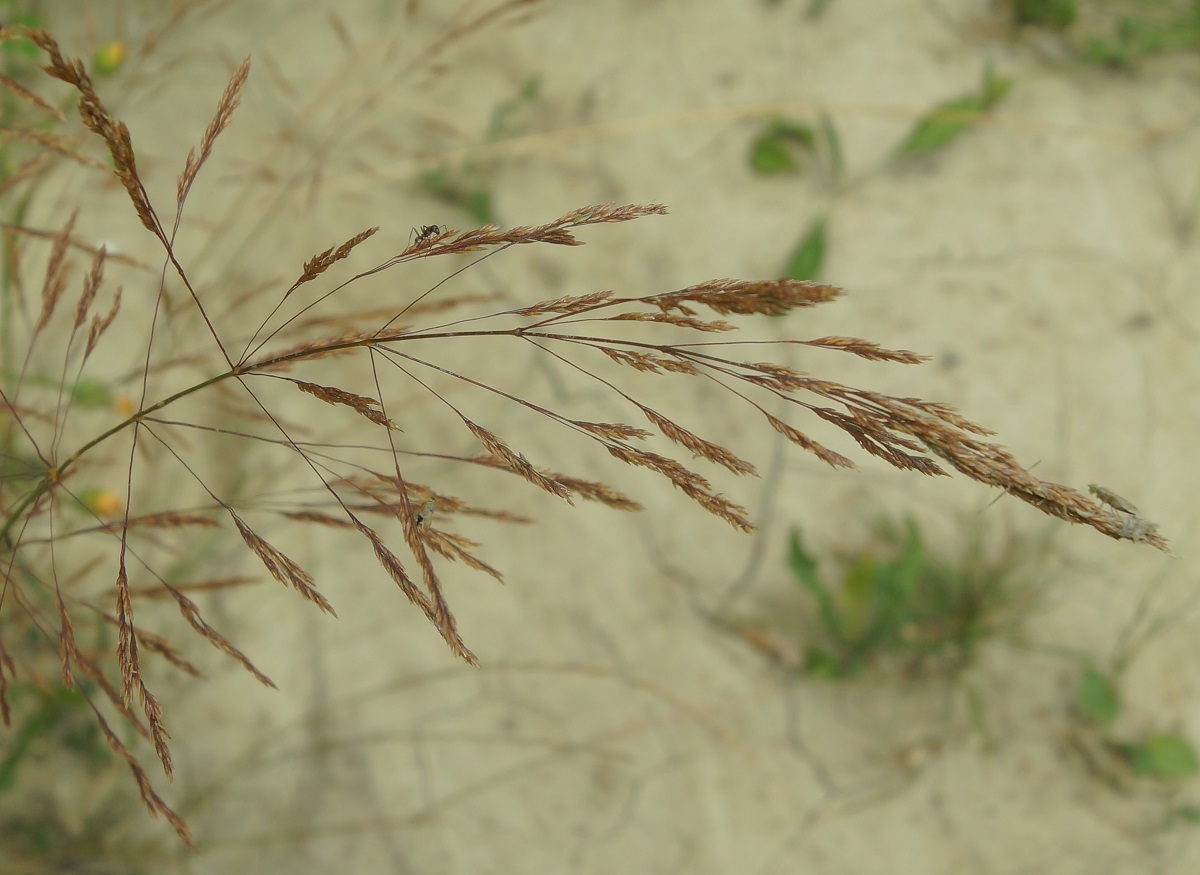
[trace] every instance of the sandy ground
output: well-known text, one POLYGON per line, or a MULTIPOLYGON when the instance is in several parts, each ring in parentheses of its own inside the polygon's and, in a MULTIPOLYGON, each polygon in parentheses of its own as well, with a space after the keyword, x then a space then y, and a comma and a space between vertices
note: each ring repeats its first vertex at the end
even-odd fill
MULTIPOLYGON (((936 356, 921 368, 860 362, 829 352, 782 353, 799 368, 858 386, 952 402, 1045 476, 1081 488, 1095 479, 1136 500, 1172 540, 1177 559, 1058 524, 1057 550, 1070 567, 1031 624, 1031 636, 1109 660, 1139 601, 1178 621, 1140 650, 1127 679, 1127 734, 1170 728, 1200 742, 1200 621, 1194 613, 1200 307, 1190 285, 1200 264, 1194 238, 1200 69, 1194 59, 1169 59, 1124 76, 1057 63, 1052 42, 1012 39, 977 4, 837 0, 819 21, 804 18, 802 1, 544 3, 466 35, 434 57, 423 54, 465 14, 457 3, 299 3, 245 2, 201 5, 172 25, 157 4, 92 5, 83 26, 62 31, 73 50, 163 29, 153 48, 104 87, 130 128, 154 197, 169 203, 186 150, 198 140, 227 77, 245 54, 254 59, 244 101, 194 195, 182 239, 202 284, 287 283, 307 257, 373 224, 384 227, 360 265, 404 247, 413 225, 470 226, 468 217, 422 193, 414 180, 433 161, 486 162, 497 213, 506 224, 540 223, 581 204, 665 202, 670 216, 586 231, 587 247, 511 253, 465 274, 458 290, 502 291, 515 303, 602 289, 646 293, 722 276, 773 277, 814 216, 830 214, 825 278, 850 292, 841 302, 766 325, 763 336, 855 335, 936 356), (812 120, 823 110, 837 122, 846 158, 845 182, 752 176, 745 155, 759 121, 776 113, 812 120), (1015 84, 991 121, 921 166, 895 171, 886 157, 924 109, 975 88, 987 61, 1015 84), (537 74, 543 89, 508 141, 480 146, 494 110, 537 74)), ((1161 828, 1164 813, 1195 798, 1193 785, 1115 791, 1071 751, 1069 714, 1078 666, 1042 653, 994 645, 959 684, 906 682, 894 675, 835 685, 795 677, 701 616, 721 604, 744 618, 801 606, 784 564, 785 530, 798 524, 821 549, 852 546, 865 530, 864 507, 912 512, 949 552, 991 494, 976 485, 895 472, 867 458, 860 472, 834 472, 770 436, 707 390, 648 378, 638 394, 713 440, 735 443, 766 475, 758 481, 716 481, 763 524, 755 537, 735 534, 650 477, 617 469, 490 399, 471 395, 471 409, 541 465, 614 481, 651 508, 637 517, 584 506, 567 512, 550 497, 486 480, 487 501, 538 517, 536 527, 470 526, 508 584, 447 570, 450 599, 483 668, 461 666, 352 539, 294 545, 340 612, 336 622, 269 585, 210 604, 209 611, 282 689, 268 692, 213 655, 207 681, 163 689, 181 770, 166 794, 193 825, 202 851, 171 856, 179 872, 534 873, 997 873, 1195 872, 1200 864, 1196 827, 1161 828)), ((631 416, 611 395, 557 383, 533 355, 485 349, 466 365, 524 373, 531 391, 594 421, 631 416)), ((151 256, 135 218, 82 216, 83 231, 151 256)), ((988 511, 997 529, 1040 533, 1048 521, 1009 498, 988 511)), ((432 437, 466 453, 472 442, 425 404, 410 415, 432 437)), ((371 287, 380 296, 424 287, 441 275, 430 265, 371 287)), ((134 815, 131 833, 160 829, 134 815)), ((458 476, 433 465, 427 478, 458 476)))

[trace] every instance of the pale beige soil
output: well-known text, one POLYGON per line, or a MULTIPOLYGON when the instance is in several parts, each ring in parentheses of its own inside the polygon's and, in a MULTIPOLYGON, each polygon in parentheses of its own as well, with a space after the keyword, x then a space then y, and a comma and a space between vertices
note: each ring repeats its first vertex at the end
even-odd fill
MULTIPOLYGON (((665 202, 670 216, 585 231, 586 247, 513 252, 464 275, 459 290, 504 290, 514 303, 603 289, 640 293, 678 288, 710 277, 774 277, 813 216, 830 211, 825 278, 849 290, 845 300, 764 325, 765 336, 853 335, 937 356, 921 368, 867 363, 829 352, 782 353, 796 367, 855 385, 954 403, 1045 477, 1081 488, 1096 480, 1135 500, 1171 537, 1177 559, 1060 524, 1059 550, 1078 570, 1059 579, 1030 633, 1107 659, 1139 600, 1154 586, 1153 613, 1194 606, 1200 311, 1194 287, 1200 253, 1179 222, 1199 184, 1197 60, 1167 59, 1129 77, 1060 65, 987 24, 981 4, 837 0, 819 22, 803 18, 803 1, 550 3, 523 22, 487 28, 440 55, 441 77, 405 68, 448 27, 456 3, 423 3, 411 19, 397 2, 274 4, 243 0, 195 15, 109 85, 162 203, 236 63, 249 53, 254 65, 243 104, 200 181, 184 234, 208 282, 290 281, 306 258, 370 225, 384 226, 360 266, 404 246, 413 225, 469 226, 467 217, 421 194, 413 181, 425 156, 470 160, 495 106, 540 74, 544 89, 520 139, 491 150, 495 205, 506 224, 533 224, 591 202, 665 202), (823 109, 838 123, 850 181, 836 192, 810 178, 756 179, 745 162, 756 120, 777 112, 810 119, 823 109), (923 165, 902 172, 885 168, 886 156, 925 108, 975 88, 986 60, 1015 84, 992 121, 923 165)), ((957 688, 885 678, 832 686, 790 676, 701 617, 740 581, 732 612, 745 617, 801 603, 784 567, 784 532, 798 523, 817 547, 848 547, 865 529, 864 507, 912 512, 949 551, 990 494, 974 483, 919 478, 864 459, 861 472, 835 472, 790 446, 776 467, 773 436, 703 386, 649 377, 638 394, 714 441, 732 442, 768 476, 756 481, 715 480, 765 524, 757 536, 738 535, 653 478, 618 468, 487 398, 471 408, 540 465, 615 482, 651 508, 639 516, 560 504, 527 488, 486 480, 488 502, 536 515, 536 527, 470 526, 508 585, 453 568, 444 572, 463 635, 484 663, 479 671, 460 664, 352 538, 296 547, 341 615, 334 621, 270 584, 212 604, 213 617, 281 687, 271 692, 212 656, 209 681, 163 690, 180 770, 166 794, 194 826, 202 851, 178 859, 178 871, 200 873, 964 873, 1196 872, 1200 859, 1196 827, 1157 828, 1166 810, 1197 798, 1194 784, 1117 794, 1076 756, 1066 737, 1077 669, 1061 659, 996 645, 957 688), (967 687, 983 701, 985 734, 967 716, 967 687)), ((1173 728, 1200 744, 1200 619, 1188 612, 1142 652, 1128 678, 1126 733, 1173 728)), ((556 388, 529 352, 490 347, 474 367, 527 369, 530 389, 591 420, 635 420, 611 395, 556 388)), ((160 4, 128 3, 119 26, 94 4, 93 36, 138 41, 160 4)), ((82 218, 84 232, 152 250, 132 215, 82 218)), ((1008 498, 988 511, 997 529, 1040 532, 1048 519, 1008 498)), ((465 453, 473 441, 423 405, 415 427, 465 453)), ((435 264, 374 284, 372 294, 404 296, 439 276, 435 264)), ((858 460, 851 442, 812 430, 858 460)), ((77 52, 88 44, 82 30, 65 29, 77 52)), ((432 467, 426 479, 455 477, 457 469, 432 467)))

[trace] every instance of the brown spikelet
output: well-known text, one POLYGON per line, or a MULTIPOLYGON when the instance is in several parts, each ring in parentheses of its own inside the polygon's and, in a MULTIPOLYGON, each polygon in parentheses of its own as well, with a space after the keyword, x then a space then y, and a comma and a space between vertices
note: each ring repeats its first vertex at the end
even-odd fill
POLYGON ((302 285, 317 278, 336 262, 347 257, 355 247, 376 233, 380 228, 373 227, 357 234, 338 247, 328 249, 306 262, 301 275, 285 293, 284 300, 302 285))
POLYGON ((907 350, 893 350, 884 348, 872 342, 857 338, 837 336, 828 336, 801 342, 805 345, 818 347, 839 349, 869 360, 894 362, 910 364, 918 364, 929 360, 930 356, 918 354, 907 350))
POLYGON ((109 726, 100 712, 93 707, 97 722, 111 749, 127 763, 139 788, 144 803, 152 815, 162 814, 182 840, 191 848, 195 848, 190 832, 186 824, 162 799, 154 790, 147 774, 138 761, 109 726))
MULTIPOLYGON (((428 619, 435 625, 453 652, 469 664, 475 666, 479 665, 478 659, 466 646, 457 632, 453 617, 441 596, 441 590, 434 575, 431 589, 433 600, 424 594, 410 578, 399 559, 383 542, 379 535, 367 526, 357 522, 358 530, 370 540, 378 561, 410 600, 420 608, 428 619)), ((418 558, 427 574, 426 583, 430 585, 429 572, 433 571, 423 550, 419 551, 418 558)))
POLYGON ((151 733, 134 710, 125 704, 118 690, 111 682, 105 673, 92 661, 81 652, 77 652, 77 666, 83 674, 101 690, 109 702, 127 724, 141 737, 148 742, 151 741, 151 733))
POLYGON ((749 520, 747 509, 718 495, 684 485, 680 488, 707 511, 724 520, 732 526, 746 533, 755 531, 755 525, 749 520))
POLYGON ((399 559, 383 542, 377 532, 356 520, 356 527, 371 543, 377 559, 411 602, 421 608, 430 620, 434 619, 433 608, 425 594, 419 589, 408 575, 399 559))
POLYGON ((105 247, 101 246, 96 250, 90 271, 85 279, 82 293, 77 308, 74 326, 76 330, 84 324, 90 311, 91 305, 102 281, 104 263, 107 252, 105 247))
POLYGON ((444 558, 461 560, 470 567, 476 570, 484 572, 499 582, 503 583, 503 578, 500 572, 492 566, 482 561, 469 552, 470 548, 478 547, 478 544, 460 536, 430 528, 425 535, 424 539, 431 549, 444 558))
POLYGON ((126 569, 122 561, 116 581, 118 627, 119 633, 117 654, 121 678, 121 697, 127 707, 131 701, 135 685, 139 679, 140 671, 138 661, 136 640, 133 629, 132 608, 126 569))
POLYGON ((245 543, 259 558, 272 576, 281 583, 291 586, 326 613, 336 616, 336 612, 322 594, 316 589, 313 578, 292 560, 249 528, 236 514, 231 514, 234 522, 245 543))
MULTIPOLYGON (((185 512, 172 512, 168 511, 129 518, 127 525, 130 528, 175 529, 194 527, 218 528, 221 524, 211 517, 202 514, 185 512)), ((123 523, 113 523, 105 528, 119 527, 123 523)))
POLYGON ((172 596, 179 592, 214 591, 246 585, 258 582, 256 578, 248 577, 232 577, 189 583, 179 584, 169 587, 162 583, 156 583, 150 586, 138 587, 131 587, 130 591, 132 596, 147 599, 154 599, 172 596))
POLYGON ((900 398, 898 402, 934 415, 938 419, 954 427, 973 434, 985 436, 996 434, 995 432, 971 421, 962 416, 955 408, 947 404, 936 402, 930 402, 915 398, 900 398))
POLYGON ((457 630, 456 620, 445 599, 442 588, 426 547, 425 540, 429 533, 427 527, 416 525, 409 510, 405 515, 405 534, 407 542, 421 568, 426 589, 430 596, 433 610, 433 621, 443 638, 455 653, 469 664, 478 666, 478 660, 471 651, 467 649, 457 630))
POLYGON ((811 410, 820 417, 836 425, 848 434, 867 452, 902 470, 914 470, 932 476, 945 476, 945 471, 925 457, 905 452, 903 438, 890 432, 874 423, 863 419, 860 410, 847 414, 824 407, 812 406, 811 410))
POLYGON ((663 323, 705 332, 719 332, 736 330, 735 326, 727 322, 702 320, 691 316, 665 313, 628 312, 607 317, 607 321, 638 321, 663 323))
POLYGON ((552 225, 582 226, 601 223, 625 222, 651 215, 665 215, 668 211, 664 204, 639 204, 617 205, 612 204, 590 205, 568 212, 558 219, 552 225))
POLYGON ((616 510, 629 511, 639 511, 644 508, 641 504, 631 499, 622 493, 602 483, 575 478, 557 473, 553 476, 574 494, 586 500, 598 502, 616 510))
POLYGON ((353 528, 355 524, 345 519, 336 517, 316 511, 286 511, 281 515, 296 521, 313 523, 332 528, 353 528))
POLYGON ((56 107, 7 76, 0 75, 0 84, 18 96, 34 104, 53 115, 61 121, 65 119, 64 114, 56 107))
POLYGON ((348 406, 367 419, 377 424, 393 430, 401 430, 377 408, 381 405, 375 399, 355 394, 335 387, 329 387, 297 380, 291 380, 300 390, 329 404, 348 406))
MULTIPOLYGON (((666 208, 659 204, 618 206, 607 204, 586 207, 568 212, 554 221, 539 226, 520 226, 504 230, 492 225, 465 232, 439 244, 435 254, 442 255, 468 253, 492 246, 533 244, 537 243, 574 246, 583 244, 569 229, 600 223, 623 222, 654 214, 666 214, 666 208)), ((371 272, 385 269, 402 260, 403 255, 381 265, 371 272)))
POLYGON ((657 471, 672 480, 676 485, 685 484, 706 491, 712 487, 704 477, 689 470, 673 459, 651 452, 620 445, 610 445, 606 447, 610 454, 623 462, 657 471))
POLYGON ((510 469, 531 483, 571 503, 570 491, 560 483, 540 472, 522 456, 514 452, 498 436, 463 416, 463 421, 489 452, 505 461, 510 469))
POLYGON ((157 654, 169 663, 184 672, 196 678, 202 677, 201 672, 191 663, 186 660, 165 638, 142 629, 136 631, 139 645, 149 651, 157 654))
POLYGON ((139 696, 151 735, 151 740, 166 776, 170 779, 173 775, 173 763, 168 744, 169 734, 166 730, 162 720, 161 707, 157 699, 148 689, 139 676, 137 683, 139 696))
POLYGON ((741 459, 724 447, 703 439, 648 407, 642 405, 638 405, 643 412, 668 438, 690 450, 697 455, 722 466, 737 474, 756 474, 756 468, 750 463, 741 459))
POLYGON ((825 447, 785 422, 769 414, 764 414, 774 429, 783 435, 791 442, 813 453, 832 467, 853 469, 857 467, 853 461, 825 447))
POLYGON ((619 423, 601 423, 573 420, 572 424, 591 433, 608 440, 641 439, 650 437, 652 433, 646 430, 619 423))
POLYGON ((395 336, 403 336, 408 330, 396 328, 388 335, 381 335, 377 332, 349 332, 332 336, 308 340, 280 352, 273 353, 256 362, 250 363, 240 368, 239 372, 261 372, 285 370, 291 367, 298 361, 313 361, 336 355, 351 353, 366 344, 374 342, 385 342, 395 336))
POLYGON ((107 314, 102 318, 94 316, 90 327, 85 352, 85 358, 90 355, 101 337, 115 319, 120 307, 122 288, 118 287, 115 293, 112 306, 107 314))
POLYGON ((51 253, 47 263, 46 277, 43 284, 41 312, 35 330, 35 334, 41 332, 49 322, 67 282, 65 258, 67 251, 71 232, 78 216, 77 208, 72 213, 67 223, 59 234, 55 237, 51 253))
POLYGON ((813 306, 833 299, 841 294, 842 289, 819 282, 787 279, 768 281, 744 281, 721 279, 706 282, 673 292, 650 296, 641 299, 665 311, 678 310, 686 315, 693 312, 686 305, 691 303, 704 305, 721 315, 782 315, 794 308, 813 306))
POLYGON ((240 103, 241 91, 248 77, 250 60, 246 57, 227 85, 218 104, 218 107, 202 138, 199 153, 189 150, 185 165, 177 181, 177 206, 181 208, 200 169, 210 156, 215 140, 231 121, 233 113, 240 103))
POLYGON ((48 74, 73 86, 80 92, 79 113, 85 125, 105 141, 113 160, 114 172, 126 190, 143 225, 165 243, 167 239, 161 228, 139 177, 128 128, 109 114, 95 90, 82 62, 77 59, 68 60, 64 58, 56 41, 45 31, 26 28, 21 32, 47 53, 50 63, 42 67, 48 74))
POLYGON ((613 293, 609 290, 576 296, 566 296, 551 300, 543 301, 528 307, 512 311, 515 315, 528 316, 535 316, 553 313, 568 315, 593 308, 609 300, 613 293))
POLYGON ((604 346, 595 346, 606 356, 617 363, 629 366, 639 371, 651 373, 659 373, 662 366, 660 358, 649 353, 631 351, 604 346))
POLYGON ((220 650, 236 660, 262 684, 273 689, 277 687, 273 681, 259 670, 243 653, 202 619, 197 605, 173 587, 171 593, 176 599, 182 614, 194 630, 220 650))
POLYGON ((802 389, 813 391, 820 391, 823 383, 789 367, 768 362, 745 363, 741 366, 756 372, 748 375, 742 374, 741 378, 754 384, 786 392, 802 389))
POLYGON ((62 665, 62 685, 69 688, 74 688, 74 679, 71 667, 77 660, 75 637, 72 620, 62 598, 61 592, 56 590, 55 597, 60 623, 60 654, 62 665))
POLYGON ((747 517, 747 511, 742 507, 712 493, 711 486, 705 478, 686 468, 673 459, 650 452, 619 445, 607 445, 608 451, 619 460, 656 471, 671 480, 674 485, 709 512, 723 519, 734 527, 747 532, 754 531, 754 526, 747 517))

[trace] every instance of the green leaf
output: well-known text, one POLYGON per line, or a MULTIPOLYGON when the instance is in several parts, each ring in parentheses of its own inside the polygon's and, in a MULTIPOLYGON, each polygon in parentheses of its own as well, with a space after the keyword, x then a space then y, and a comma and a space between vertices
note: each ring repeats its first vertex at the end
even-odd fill
POLYGON ((940 149, 972 128, 983 114, 987 112, 1006 95, 1012 84, 1010 79, 994 76, 990 67, 985 68, 982 87, 977 94, 966 96, 943 103, 921 118, 897 150, 897 158, 908 159, 926 155, 940 149))
POLYGON ((796 280, 812 280, 817 278, 824 260, 826 217, 822 215, 813 222, 804 238, 797 246, 788 262, 784 278, 796 280))
POLYGON ((1079 690, 1079 702, 1082 712, 1089 720, 1105 726, 1112 724, 1122 711, 1122 704, 1111 678, 1092 668, 1088 668, 1082 677, 1079 690))
POLYGON ((1188 740, 1179 735, 1171 733, 1165 733, 1151 737, 1146 743, 1131 746, 1131 751, 1134 771, 1136 775, 1168 778, 1179 778, 1195 774, 1200 766, 1194 749, 1188 740))
POLYGON ((757 173, 763 175, 798 173, 800 169, 800 163, 786 143, 768 134, 762 134, 752 144, 749 159, 750 168, 757 173))
POLYGON ((800 173, 802 167, 802 157, 813 152, 816 142, 816 133, 810 125, 785 119, 772 119, 753 142, 749 156, 750 168, 761 175, 790 174, 800 173))
POLYGON ((834 601, 833 595, 817 576, 817 563, 804 549, 800 539, 799 530, 794 528, 791 533, 789 548, 789 564, 795 578, 816 600, 821 621, 827 632, 839 642, 844 640, 843 620, 834 601))

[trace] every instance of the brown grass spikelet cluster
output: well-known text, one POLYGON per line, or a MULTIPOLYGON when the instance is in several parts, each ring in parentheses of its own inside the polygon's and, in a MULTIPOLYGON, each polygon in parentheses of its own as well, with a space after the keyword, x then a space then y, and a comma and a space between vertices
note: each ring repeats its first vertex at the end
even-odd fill
MULTIPOLYGON (((927 357, 847 335, 785 340, 741 339, 748 322, 835 301, 841 289, 812 281, 716 279, 661 293, 625 296, 611 290, 562 295, 494 310, 496 297, 455 290, 448 283, 481 261, 523 245, 579 246, 581 229, 664 214, 663 205, 586 205, 539 225, 436 231, 368 267, 348 266, 380 243, 372 226, 307 259, 296 282, 239 299, 235 308, 197 294, 176 243, 189 197, 250 82, 248 60, 234 70, 209 123, 176 179, 176 202, 166 223, 148 194, 127 127, 107 111, 81 61, 66 58, 51 35, 24 32, 49 58, 44 71, 75 89, 82 124, 102 140, 125 195, 162 256, 158 272, 123 261, 96 242, 76 239, 76 213, 52 231, 7 234, 12 254, 28 239, 38 239, 46 265, 40 298, 26 300, 14 275, 12 304, 29 330, 14 374, 0 376, 0 569, 0 719, 12 724, 11 680, 54 676, 82 691, 108 744, 128 765, 146 806, 190 842, 187 826, 155 791, 136 751, 150 749, 169 778, 174 771, 161 704, 147 684, 159 670, 197 677, 204 665, 175 640, 141 625, 172 598, 192 633, 268 687, 275 683, 203 615, 204 600, 249 582, 244 575, 176 571, 180 545, 196 530, 224 529, 253 566, 335 618, 333 606, 310 573, 273 541, 275 531, 345 532, 425 618, 455 656, 472 666, 481 664, 464 639, 440 575, 469 569, 499 581, 503 576, 457 526, 529 523, 525 508, 495 507, 490 493, 480 502, 445 475, 446 468, 471 474, 463 482, 512 477, 572 504, 576 498, 625 512, 643 509, 636 496, 611 485, 532 464, 519 447, 523 430, 485 427, 475 400, 499 398, 545 429, 587 448, 616 472, 638 467, 670 484, 701 509, 743 533, 755 528, 746 509, 719 492, 710 475, 757 476, 754 462, 704 435, 704 423, 683 422, 637 398, 646 379, 717 388, 733 416, 774 432, 834 468, 855 468, 852 458, 813 439, 793 419, 826 422, 865 452, 899 469, 938 477, 958 473, 1069 522, 1091 526, 1109 537, 1169 549, 1156 525, 1115 504, 1036 477, 977 425, 946 404, 884 394, 809 375, 779 362, 746 360, 746 348, 800 349, 815 360, 838 352, 889 364, 919 364, 927 357), (558 410, 576 402, 548 402, 497 367, 452 367, 441 354, 483 341, 537 358, 620 404, 638 424, 592 420, 594 410, 558 410), (148 287, 132 298, 154 314, 137 373, 84 393, 92 355, 120 313, 121 286, 109 289, 110 275, 125 270, 148 287), (304 488, 248 498, 207 479, 196 437, 269 462, 304 488), (188 289, 181 308, 205 327, 205 350, 183 367, 161 335, 176 309, 164 306, 168 272, 188 289), (111 514, 90 512, 76 483, 116 467, 124 483, 111 514), (84 610, 116 629, 116 645, 91 649, 76 637, 76 619, 84 610), (446 278, 430 286, 407 286, 403 266, 432 257, 449 259, 446 278), (146 498, 155 482, 189 483, 201 498, 166 508, 146 498), (417 426, 438 414, 468 450, 426 445, 417 426), (361 310, 344 291, 386 272, 388 291, 361 310), (97 394, 110 417, 102 428, 68 413, 97 394), (73 314, 60 304, 78 269, 83 287, 73 314), (42 642, 44 655, 16 649, 28 639, 42 642), (332 416, 324 405, 347 408, 358 416, 332 416), (133 728, 127 745, 111 720, 133 728)), ((54 102, 28 92, 23 99, 51 116, 54 102)))
POLYGON ((317 590, 312 576, 279 550, 256 533, 238 516, 234 513, 233 521, 244 542, 261 561, 271 575, 279 582, 291 586, 326 613, 336 616, 336 612, 326 598, 317 590))
POLYGON ((43 69, 51 76, 69 84, 78 90, 80 97, 78 110, 84 124, 102 139, 109 149, 117 177, 125 188, 137 214, 146 228, 165 241, 165 236, 139 176, 130 134, 125 124, 114 119, 104 106, 82 61, 76 59, 68 60, 64 58, 56 40, 44 31, 23 28, 24 35, 46 52, 49 62, 43 69))
POLYGON ((329 387, 298 380, 291 380, 301 391, 314 396, 330 404, 347 406, 365 418, 383 427, 395 430, 400 429, 378 409, 379 403, 376 399, 367 397, 333 387, 329 387))
POLYGON ((245 58, 227 85, 219 101, 217 110, 205 131, 198 151, 194 149, 189 150, 184 167, 177 180, 177 208, 181 209, 201 168, 209 158, 216 139, 228 126, 232 119, 234 110, 240 105, 241 91, 249 75, 250 59, 245 58))

